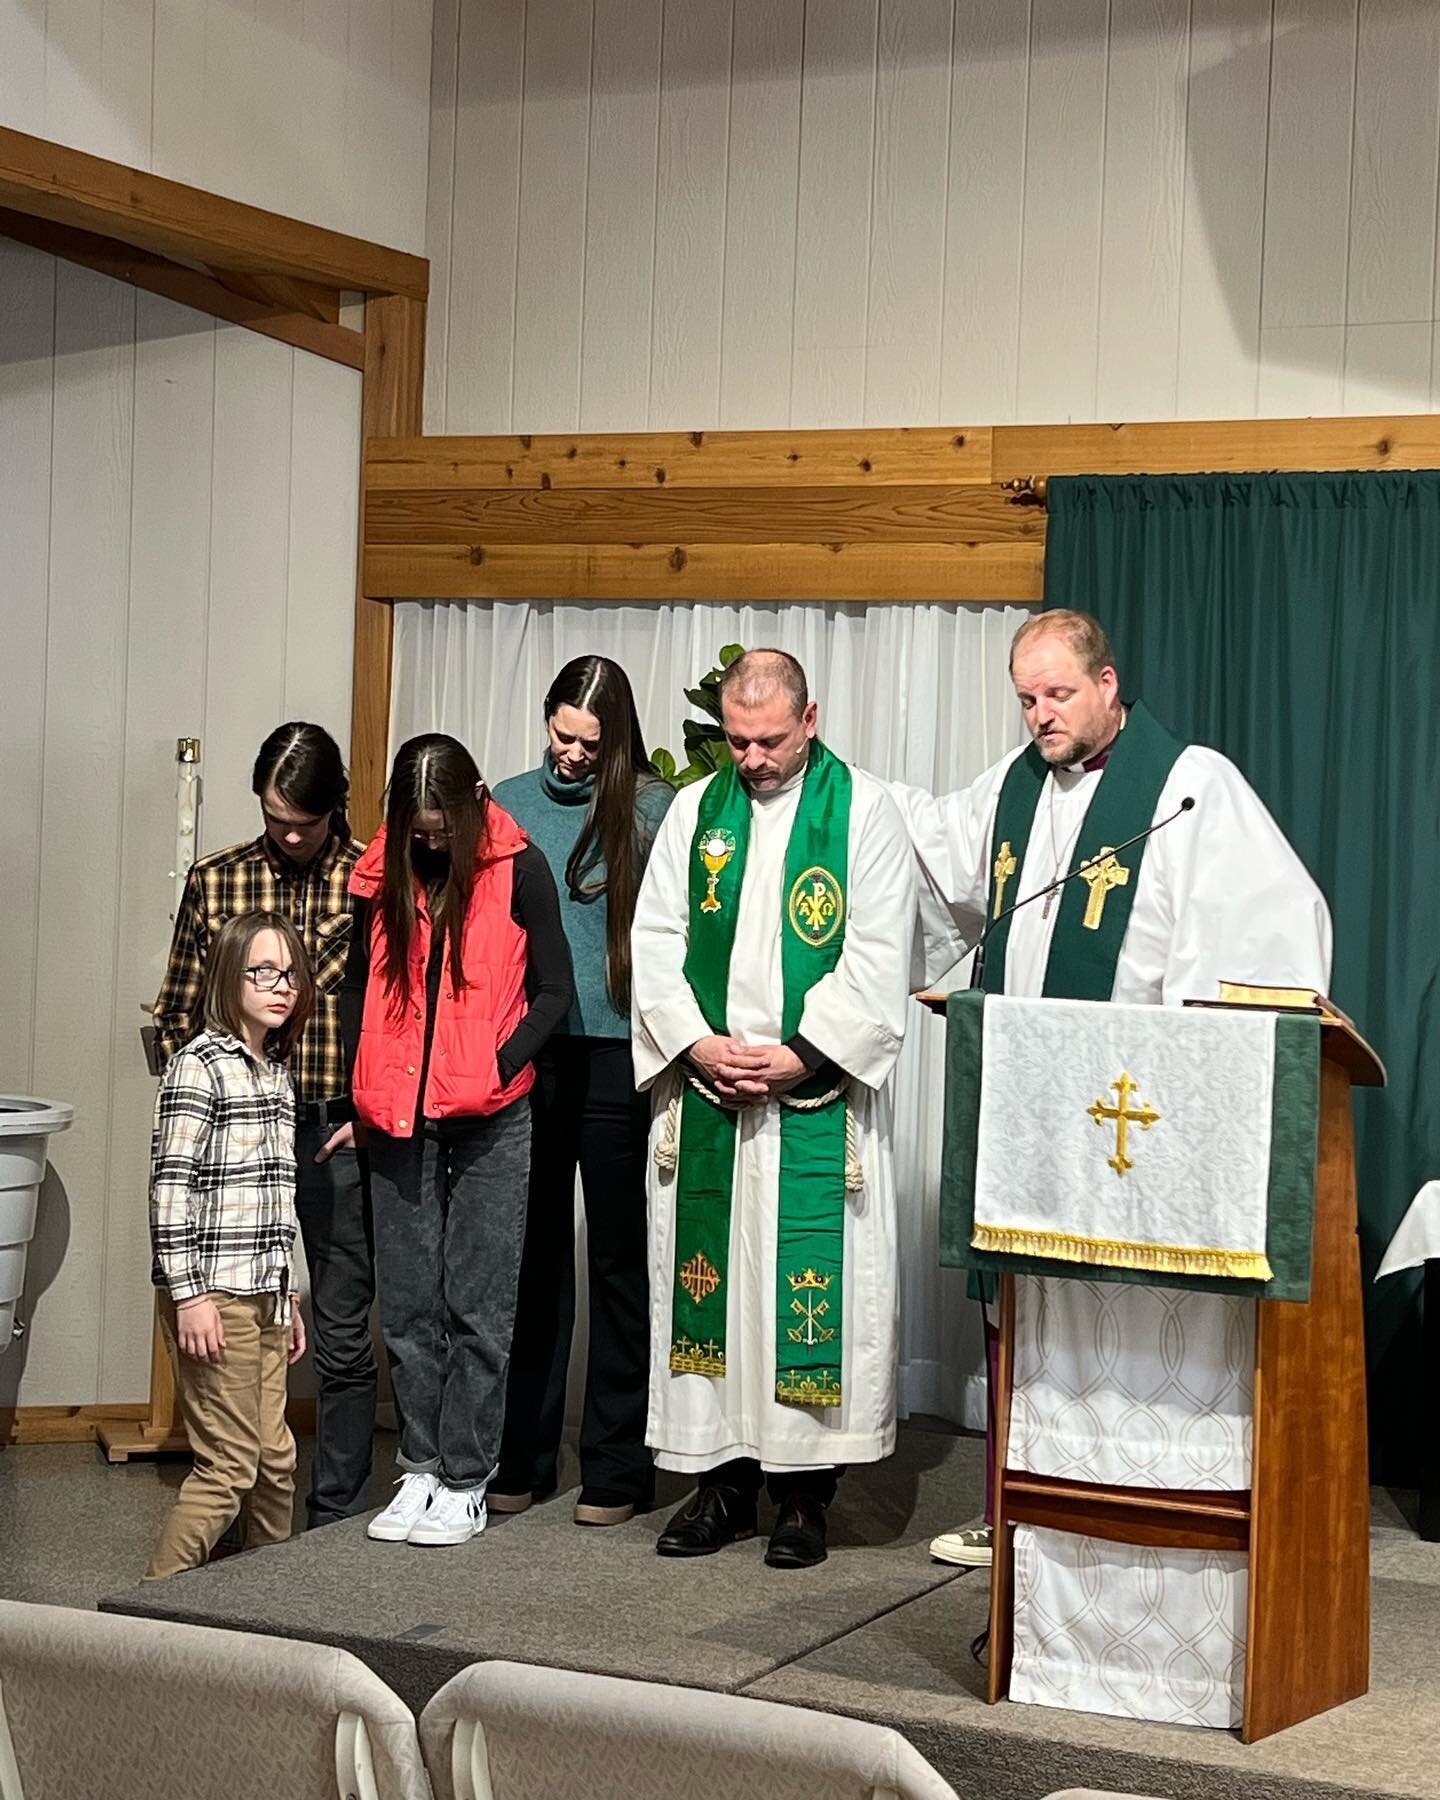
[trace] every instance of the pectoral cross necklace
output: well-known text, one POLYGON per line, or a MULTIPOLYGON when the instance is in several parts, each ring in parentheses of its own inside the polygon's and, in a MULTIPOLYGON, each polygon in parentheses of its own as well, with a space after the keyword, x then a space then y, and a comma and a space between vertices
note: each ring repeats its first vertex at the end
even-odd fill
MULTIPOLYGON (((1076 844, 1084 819, 1084 812, 1062 850, 1057 840, 1055 812, 1055 794, 1058 783, 1056 773, 1052 770, 1050 777, 1049 806, 1049 824, 1051 843, 1054 859, 1050 881, 1059 881, 1065 860, 1076 844)), ((1042 904, 1042 918, 1048 918, 1063 890, 1055 886, 1046 896, 1042 904)))

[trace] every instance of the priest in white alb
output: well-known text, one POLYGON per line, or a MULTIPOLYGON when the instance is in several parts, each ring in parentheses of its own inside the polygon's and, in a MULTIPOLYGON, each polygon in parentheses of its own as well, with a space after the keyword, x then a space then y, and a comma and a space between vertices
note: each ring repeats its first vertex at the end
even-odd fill
POLYGON ((908 1019, 916 873, 902 819, 880 783, 839 760, 816 736, 817 709, 799 664, 783 652, 751 650, 728 668, 720 694, 730 765, 705 782, 681 790, 657 837, 636 907, 632 944, 636 1082, 653 1093, 649 1203, 652 1341, 648 1437, 660 1467, 698 1477, 698 1492, 669 1520, 656 1545, 662 1556, 699 1556, 755 1534, 761 1485, 779 1508, 765 1559, 772 1567, 808 1567, 826 1557, 826 1512, 844 1466, 883 1459, 894 1449, 897 1342, 896 1200, 891 1159, 889 1083, 908 1019))
MULTIPOLYGON (((1058 609, 1038 614, 1019 629, 1011 647, 1010 672, 1031 743, 1003 758, 964 791, 942 797, 891 786, 909 827, 920 870, 928 979, 936 979, 983 938, 980 985, 989 993, 1158 1006, 1218 998, 1222 982, 1327 990, 1332 933, 1326 901, 1264 805, 1232 762, 1214 750, 1180 741, 1139 702, 1123 705, 1114 652, 1098 620, 1058 609)), ((1223 1293, 1017 1274, 1012 1451, 1023 1440, 1031 1472, 1185 1486, 1186 1434, 1213 1431, 1234 1449, 1218 1487, 1248 1484, 1248 1383, 1255 1304, 1223 1293), (1149 1399, 1172 1383, 1208 1394, 1234 1391, 1233 1420, 1217 1406, 1173 1421, 1149 1399)), ((1087 1686, 1082 1631, 1059 1659, 1079 1672, 1060 1679, 1057 1703, 1127 1711, 1101 1694, 1108 1671, 1087 1686)), ((991 1532, 988 1526, 945 1533, 931 1547, 940 1560, 982 1565, 991 1561, 991 1532)), ((1210 1714, 1192 1722, 1216 1722, 1226 1703, 1219 1695, 1210 1714)), ((987 1326, 993 1390, 995 1331, 987 1326)), ((1012 1697, 1027 1697, 1024 1681, 1012 1680, 1012 1697)))

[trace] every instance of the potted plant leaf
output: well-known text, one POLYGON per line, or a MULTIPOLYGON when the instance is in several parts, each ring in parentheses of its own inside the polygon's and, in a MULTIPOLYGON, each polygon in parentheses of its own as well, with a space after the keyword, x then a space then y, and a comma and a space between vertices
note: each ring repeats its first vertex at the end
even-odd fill
POLYGON ((686 718, 683 723, 683 748, 687 763, 678 767, 675 755, 665 748, 655 748, 650 759, 658 775, 677 789, 706 778, 722 767, 726 756, 725 737, 721 721, 719 689, 725 670, 743 654, 743 645, 731 644, 721 648, 718 662, 700 681, 697 687, 684 689, 685 698, 704 715, 704 719, 686 718))

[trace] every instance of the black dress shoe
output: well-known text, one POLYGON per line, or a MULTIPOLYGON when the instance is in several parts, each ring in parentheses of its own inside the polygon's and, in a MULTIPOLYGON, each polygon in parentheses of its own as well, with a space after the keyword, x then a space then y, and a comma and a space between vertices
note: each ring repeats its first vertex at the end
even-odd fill
POLYGON ((824 1506, 806 1494, 792 1491, 781 1502, 776 1524, 771 1536, 765 1559, 767 1566, 778 1568, 807 1568, 826 1560, 828 1553, 826 1545, 826 1511, 824 1506))
POLYGON ((754 1494, 744 1494, 733 1488, 702 1485, 693 1497, 672 1516, 657 1540, 656 1549, 660 1556, 689 1557, 713 1554, 729 1543, 747 1540, 756 1533, 756 1502, 754 1494))

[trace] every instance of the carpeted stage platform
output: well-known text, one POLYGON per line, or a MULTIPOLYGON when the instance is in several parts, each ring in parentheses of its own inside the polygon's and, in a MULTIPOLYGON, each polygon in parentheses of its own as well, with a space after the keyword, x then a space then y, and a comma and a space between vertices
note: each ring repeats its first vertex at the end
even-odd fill
POLYGON ((359 1655, 417 1710, 450 1675, 473 1660, 499 1657, 735 1692, 873 1719, 899 1728, 968 1800, 1031 1800, 1073 1784, 1193 1800, 1338 1800, 1388 1794, 1440 1800, 1440 1546, 1420 1544, 1384 1493, 1376 1491, 1373 1673, 1368 1697, 1249 1748, 1227 1734, 982 1701, 983 1675, 967 1648, 987 1617, 988 1578, 933 1565, 925 1549, 934 1532, 974 1515, 982 1501, 981 1445, 975 1440, 909 1426, 891 1463, 847 1475, 832 1516, 830 1561, 811 1572, 776 1572, 763 1567, 763 1538, 692 1563, 657 1559, 653 1539, 686 1486, 666 1477, 656 1512, 614 1531, 579 1530, 569 1520, 573 1494, 492 1525, 478 1541, 451 1551, 370 1544, 359 1520, 104 1601, 102 1608, 339 1644, 359 1655))

